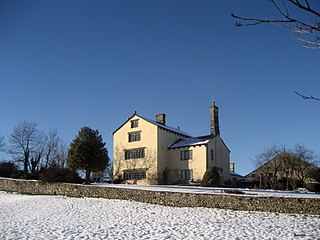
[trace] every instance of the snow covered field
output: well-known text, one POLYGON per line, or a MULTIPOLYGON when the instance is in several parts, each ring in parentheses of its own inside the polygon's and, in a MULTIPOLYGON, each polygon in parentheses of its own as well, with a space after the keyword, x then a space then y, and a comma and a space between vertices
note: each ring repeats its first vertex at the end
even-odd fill
POLYGON ((245 212, 200 208, 179 208, 160 206, 120 200, 114 200, 87 198, 72 198, 60 196, 36 196, 13 194, 0 192, 0 227, 0 239, 320 239, 320 216, 313 216, 278 214, 273 213, 245 212))

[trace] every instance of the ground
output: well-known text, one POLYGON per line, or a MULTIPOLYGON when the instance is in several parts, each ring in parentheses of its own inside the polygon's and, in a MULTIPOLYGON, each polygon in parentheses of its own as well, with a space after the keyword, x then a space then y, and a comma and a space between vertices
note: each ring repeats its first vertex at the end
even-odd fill
POLYGON ((60 196, 31 196, 0 192, 0 239, 320 239, 320 216, 293 215, 283 214, 252 212, 199 208, 180 208, 161 206, 127 201, 89 198, 72 198, 60 196))

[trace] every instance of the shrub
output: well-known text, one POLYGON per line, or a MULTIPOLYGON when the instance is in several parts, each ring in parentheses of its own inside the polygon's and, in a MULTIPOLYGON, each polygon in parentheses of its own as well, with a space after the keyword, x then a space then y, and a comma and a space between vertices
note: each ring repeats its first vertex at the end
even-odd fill
POLYGON ((220 185, 220 175, 217 169, 218 168, 212 167, 207 170, 204 175, 200 185, 203 187, 218 186, 220 185))
POLYGON ((113 181, 114 184, 119 184, 123 182, 123 181, 122 177, 118 175, 117 177, 116 175, 113 181))
POLYGON ((6 162, 1 162, 0 165, 0 177, 12 177, 16 174, 18 170, 17 171, 17 167, 14 162, 4 161, 6 162))
POLYGON ((224 185, 230 185, 228 186, 232 185, 232 183, 231 179, 228 179, 224 181, 224 185))
POLYGON ((306 183, 306 187, 308 191, 313 192, 320 193, 320 183, 318 182, 309 182, 311 183, 306 183))
POLYGON ((223 190, 224 193, 233 194, 244 194, 246 193, 242 191, 237 189, 227 189, 223 190))
POLYGON ((77 172, 70 169, 57 167, 52 167, 41 171, 39 179, 44 181, 51 182, 58 182, 77 183, 81 183, 84 181, 83 180, 77 173, 77 172))

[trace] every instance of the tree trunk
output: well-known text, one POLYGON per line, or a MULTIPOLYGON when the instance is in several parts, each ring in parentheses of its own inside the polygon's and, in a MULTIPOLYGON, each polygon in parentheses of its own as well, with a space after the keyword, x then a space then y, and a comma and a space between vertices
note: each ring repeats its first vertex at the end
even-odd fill
POLYGON ((86 170, 86 182, 90 183, 88 182, 90 182, 90 178, 91 172, 90 170, 86 170))
POLYGON ((29 154, 30 153, 26 152, 24 154, 24 161, 23 159, 24 168, 23 170, 25 175, 26 174, 28 173, 28 168, 29 158, 29 154))

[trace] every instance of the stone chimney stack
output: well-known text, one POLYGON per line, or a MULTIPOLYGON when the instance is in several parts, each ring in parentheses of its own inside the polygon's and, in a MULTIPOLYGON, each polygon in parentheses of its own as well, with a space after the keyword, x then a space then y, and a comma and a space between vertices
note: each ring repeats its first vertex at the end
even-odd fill
POLYGON ((230 163, 230 172, 235 172, 235 163, 230 163))
POLYGON ((166 124, 166 115, 163 113, 159 113, 161 114, 157 114, 156 117, 156 122, 161 124, 164 125, 166 124))
POLYGON ((210 132, 212 136, 215 136, 220 135, 219 118, 219 109, 215 104, 215 102, 213 102, 210 107, 210 132))

